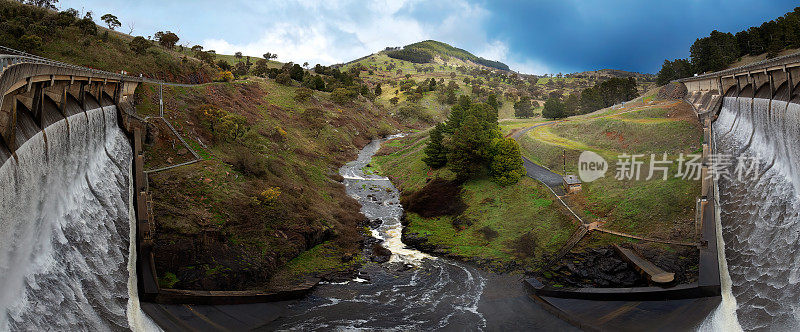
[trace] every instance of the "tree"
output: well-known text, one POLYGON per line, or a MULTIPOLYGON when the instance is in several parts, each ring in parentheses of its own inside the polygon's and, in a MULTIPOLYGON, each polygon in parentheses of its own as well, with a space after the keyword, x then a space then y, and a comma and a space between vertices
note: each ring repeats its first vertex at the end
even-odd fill
POLYGON ((707 37, 697 39, 694 44, 690 47, 691 61, 695 71, 699 73, 722 70, 735 61, 739 55, 738 45, 734 36, 730 33, 723 33, 715 30, 707 37))
POLYGON ((309 65, 309 64, 308 62, 304 62, 302 66, 304 67, 302 68, 308 69, 309 65))
POLYGON ((235 57, 240 62, 243 57, 243 56, 242 52, 235 52, 234 58, 235 57))
POLYGON ((289 72, 291 79, 298 81, 302 81, 304 73, 303 69, 299 64, 295 64, 290 68, 289 72))
POLYGON ((457 100, 457 97, 454 89, 448 89, 447 95, 445 101, 446 104, 451 105, 455 104, 457 100))
POLYGON ((18 42, 20 47, 23 51, 31 53, 36 51, 40 49, 43 43, 42 38, 36 35, 26 34, 20 37, 18 42))
POLYGON ((456 174, 457 178, 464 180, 477 176, 481 171, 489 154, 489 146, 492 139, 484 129, 479 119, 471 114, 465 117, 461 125, 453 133, 448 153, 448 168, 456 174))
POLYGON ((191 50, 196 54, 197 54, 203 51, 203 46, 199 45, 195 45, 191 47, 191 50))
POLYGON ((35 6, 47 9, 55 10, 57 9, 56 4, 60 1, 58 0, 28 0, 24 1, 19 1, 26 4, 35 6))
POLYGON ((375 85, 374 93, 376 96, 380 96, 382 93, 382 91, 381 84, 379 83, 375 85))
POLYGON ((545 103, 542 113, 542 116, 546 118, 555 119, 563 118, 565 115, 565 107, 563 103, 559 99, 555 98, 549 98, 545 103))
POLYGON ((665 60, 660 71, 658 72, 656 81, 657 85, 665 85, 674 80, 692 76, 691 63, 686 59, 676 59, 673 61, 665 60))
POLYGON ((495 182, 502 186, 510 185, 518 182, 520 178, 526 174, 518 143, 512 138, 498 138, 494 140, 492 150, 492 160, 490 166, 490 174, 495 182))
POLYGON ((269 69, 268 61, 264 59, 260 59, 256 61, 252 71, 254 75, 261 77, 266 77, 268 73, 269 69))
POLYGON ((174 33, 170 31, 159 31, 154 34, 154 39, 162 46, 166 48, 173 49, 175 45, 179 40, 179 37, 174 33))
POLYGON ((251 64, 247 62, 237 62, 234 67, 233 72, 236 77, 241 77, 246 75, 249 73, 251 64))
POLYGON ((278 57, 278 56, 279 55, 268 52, 264 54, 263 55, 264 59, 268 60, 275 59, 278 57))
POLYGON ((93 20, 91 10, 84 15, 84 18, 77 21, 76 25, 81 31, 85 35, 97 35, 97 27, 93 20))
POLYGON ((215 53, 208 51, 206 52, 200 51, 197 55, 198 58, 205 63, 212 66, 216 57, 215 53))
POLYGON ((114 30, 116 28, 121 26, 121 22, 119 21, 117 17, 111 14, 106 14, 102 16, 101 15, 101 20, 105 22, 109 28, 109 29, 114 30))
POLYGON ((422 160, 428 166, 434 169, 438 169, 445 166, 447 163, 447 150, 443 142, 444 135, 443 133, 445 125, 440 123, 431 130, 429 141, 424 150, 425 156, 422 160))
POLYGON ((487 98, 487 104, 495 110, 499 110, 500 106, 500 102, 498 102, 497 97, 494 93, 491 93, 487 98))
POLYGON ((232 68, 230 64, 225 60, 221 59, 215 64, 223 71, 231 71, 232 68))
POLYGON ((281 72, 281 73, 277 75, 276 80, 277 83, 285 85, 290 85, 291 83, 291 77, 288 72, 281 72))
POLYGON ((241 115, 235 114, 228 114, 221 119, 217 126, 218 131, 221 135, 226 141, 234 141, 244 136, 248 129, 247 126, 247 119, 241 115))
POLYGON ((533 116, 533 112, 531 106, 531 102, 530 97, 526 96, 522 96, 519 101, 514 104, 515 117, 522 118, 529 118, 533 116))
POLYGON ((141 55, 143 55, 146 51, 151 45, 150 41, 141 36, 136 36, 138 37, 133 38, 129 44, 131 50, 135 53, 141 55))
POLYGON ((565 110, 565 116, 577 115, 581 113, 579 112, 580 104, 580 94, 577 92, 573 92, 568 96, 564 102, 565 110))

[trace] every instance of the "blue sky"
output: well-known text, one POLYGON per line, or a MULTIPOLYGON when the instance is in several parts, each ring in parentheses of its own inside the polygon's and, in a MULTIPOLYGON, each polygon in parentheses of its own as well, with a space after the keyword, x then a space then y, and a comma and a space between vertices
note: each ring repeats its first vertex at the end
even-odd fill
POLYGON ((60 0, 60 9, 72 7, 81 11, 93 11, 96 19, 106 13, 116 14, 124 24, 119 30, 128 33, 132 26, 134 35, 151 35, 158 30, 171 30, 181 36, 180 44, 189 46, 198 44, 221 53, 231 54, 241 50, 245 55, 259 56, 266 52, 277 53, 281 61, 329 64, 344 62, 381 50, 387 46, 399 46, 427 39, 443 41, 490 59, 503 61, 517 71, 536 74, 579 71, 609 68, 656 73, 665 58, 687 57, 689 47, 696 38, 705 36, 714 29, 735 32, 777 17, 800 5, 797 1, 681 0, 660 1, 626 0, 597 1, 565 0, 558 1, 402 0, 393 1, 301 0, 224 1, 188 0, 60 0))

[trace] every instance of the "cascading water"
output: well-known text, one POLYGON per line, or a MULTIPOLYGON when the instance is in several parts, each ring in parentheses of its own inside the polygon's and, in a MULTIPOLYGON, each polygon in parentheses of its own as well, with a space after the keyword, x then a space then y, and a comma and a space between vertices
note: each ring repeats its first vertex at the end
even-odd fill
POLYGON ((393 253, 390 261, 382 265, 367 265, 362 271, 371 276, 369 283, 359 279, 343 284, 322 284, 305 300, 292 307, 289 315, 270 324, 266 329, 319 330, 430 330, 434 329, 459 330, 535 329, 570 330, 570 326, 545 311, 536 303, 526 297, 519 280, 492 281, 492 276, 475 268, 443 258, 436 258, 415 250, 406 248, 401 239, 402 226, 400 221, 403 211, 397 190, 387 178, 364 174, 363 170, 380 147, 381 140, 374 140, 359 153, 358 159, 342 167, 339 172, 344 178, 347 193, 361 203, 364 215, 372 220, 381 220, 381 225, 372 231, 374 237, 383 240, 382 245, 393 253), (518 286, 514 296, 503 295, 500 289, 509 284, 518 286))
POLYGON ((134 265, 129 264, 135 252, 131 251, 132 189, 131 173, 132 150, 117 124, 115 107, 111 106, 80 113, 52 125, 29 140, 16 151, 17 159, 12 158, 0 167, 0 290, 0 330, 127 330, 146 323, 139 310, 136 295, 134 265))
POLYGON ((718 120, 714 124, 716 154, 731 156, 731 165, 720 171, 731 175, 719 177, 720 219, 728 270, 722 273, 730 276, 730 294, 722 294, 735 297, 722 300, 735 308, 735 316, 728 312, 728 322, 719 318, 726 315, 722 306, 713 317, 715 328, 741 327, 746 330, 797 330, 800 326, 800 256, 796 252, 800 244, 800 173, 797 166, 800 162, 800 105, 767 99, 725 97, 718 120), (751 173, 748 168, 736 172, 737 164, 748 164, 757 160, 757 166, 751 173), (738 318, 738 324, 731 321, 738 318))

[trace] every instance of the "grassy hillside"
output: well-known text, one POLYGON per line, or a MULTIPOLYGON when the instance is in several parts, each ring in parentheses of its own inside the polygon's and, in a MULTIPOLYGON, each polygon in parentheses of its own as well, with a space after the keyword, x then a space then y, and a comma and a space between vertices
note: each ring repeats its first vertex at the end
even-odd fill
POLYGON ((424 50, 429 52, 435 56, 438 56, 445 59, 449 57, 453 57, 465 61, 469 61, 479 65, 485 66, 491 68, 507 71, 511 69, 505 64, 501 62, 486 59, 474 55, 467 51, 441 42, 430 40, 410 44, 404 47, 406 49, 424 50))
MULTIPOLYGON (((358 204, 345 194, 337 168, 355 157, 357 149, 373 138, 388 134, 402 127, 384 111, 365 100, 344 104, 331 103, 329 92, 314 92, 306 102, 294 99, 299 87, 277 84, 273 80, 252 79, 230 83, 215 83, 189 88, 165 87, 165 117, 203 160, 193 164, 150 174, 150 188, 153 194, 156 219, 155 254, 159 276, 172 275, 177 280, 173 287, 195 289, 240 289, 273 287, 288 284, 305 275, 329 275, 353 269, 360 263, 361 220, 358 204), (239 125, 229 126, 228 118, 239 125)), ((168 128, 151 117, 146 156, 148 170, 191 160, 191 156, 168 128)), ((143 115, 158 115, 158 87, 150 85, 141 86, 137 95, 137 110, 143 115)))
MULTIPOLYGON (((583 185, 583 192, 573 199, 588 217, 594 220, 605 222, 606 228, 636 235, 678 240, 692 240, 695 236, 693 227, 695 199, 700 193, 700 182, 673 177, 677 172, 677 163, 671 164, 667 181, 661 181, 661 172, 656 172, 653 179, 645 181, 649 174, 650 154, 655 154, 658 161, 666 152, 669 160, 676 160, 681 153, 686 154, 701 153, 702 131, 690 106, 680 101, 655 99, 655 95, 651 94, 636 102, 626 103, 625 107, 614 109, 606 109, 579 117, 570 118, 566 121, 533 129, 519 140, 523 154, 530 159, 559 173, 563 172, 564 154, 566 154, 566 172, 577 174, 577 161, 581 151, 593 151, 604 157, 609 163, 609 170, 604 178, 583 185), (644 154, 640 181, 615 179, 616 162, 622 153, 633 154, 644 154)), ((504 130, 511 133, 513 128, 506 126, 504 130)))
POLYGON ((360 79, 373 88, 380 83, 383 92, 377 98, 377 102, 396 113, 404 108, 420 106, 428 111, 435 120, 442 120, 451 104, 448 100, 448 94, 452 89, 454 96, 467 95, 478 101, 486 101, 489 95, 494 94, 501 103, 499 119, 515 119, 514 105, 523 96, 531 98, 536 104, 534 108, 534 118, 539 117, 544 102, 551 96, 560 96, 564 98, 572 94, 579 94, 583 89, 594 86, 596 82, 613 77, 636 77, 638 90, 642 93, 653 86, 653 76, 622 71, 608 70, 561 75, 543 77, 532 75, 525 75, 484 66, 471 61, 464 51, 443 43, 432 41, 426 41, 414 44, 431 52, 434 56, 430 63, 421 64, 389 57, 389 51, 384 51, 361 58, 341 66, 344 71, 358 73, 360 79), (418 87, 432 79, 436 80, 437 84, 433 90, 428 89, 415 96, 418 87), (391 101, 396 97, 396 104, 391 101))
POLYGON ((130 43, 133 37, 95 25, 91 20, 86 21, 66 12, 57 12, 19 3, 15 1, 0 1, 0 15, 3 19, 0 23, 0 45, 20 50, 59 61, 115 72, 125 71, 132 75, 140 75, 171 81, 191 83, 210 82, 216 70, 191 57, 185 56, 175 51, 152 45, 142 54, 138 54, 131 50, 130 43))

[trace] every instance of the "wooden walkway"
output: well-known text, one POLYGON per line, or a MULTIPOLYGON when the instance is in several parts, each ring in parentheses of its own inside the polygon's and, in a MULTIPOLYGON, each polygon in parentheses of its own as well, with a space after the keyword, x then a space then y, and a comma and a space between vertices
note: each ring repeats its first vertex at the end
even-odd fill
POLYGON ((647 276, 648 280, 653 282, 662 284, 674 281, 674 273, 670 273, 663 270, 644 258, 640 256, 631 250, 623 248, 616 244, 612 246, 624 259, 635 266, 637 270, 638 270, 647 276))

